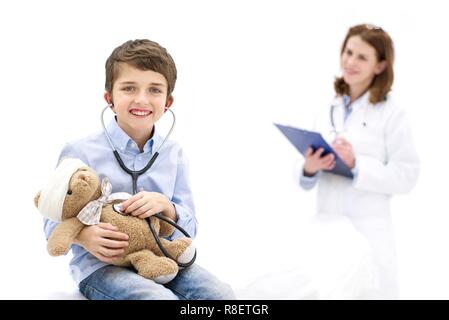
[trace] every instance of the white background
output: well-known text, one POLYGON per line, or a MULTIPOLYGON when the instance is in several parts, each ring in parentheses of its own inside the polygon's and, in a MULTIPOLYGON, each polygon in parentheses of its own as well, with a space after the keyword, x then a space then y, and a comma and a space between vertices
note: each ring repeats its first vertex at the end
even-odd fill
POLYGON ((365 22, 376 23, 389 32, 395 42, 396 54, 394 96, 407 111, 412 123, 416 145, 422 161, 422 172, 417 186, 410 195, 396 197, 393 202, 399 259, 401 298, 449 299, 448 213, 447 126, 449 119, 447 98, 449 63, 447 11, 443 1, 283 1, 57 1, 17 1, 0 3, 1 180, 2 210, 0 278, 0 298, 45 298, 71 291, 74 287, 68 272, 68 257, 52 258, 47 255, 40 216, 33 206, 33 198, 54 167, 63 144, 100 129, 99 115, 103 106, 104 63, 113 48, 129 39, 148 38, 158 42, 168 49, 177 63, 178 79, 174 93, 178 124, 173 137, 183 145, 190 159, 192 183, 200 225, 197 239, 199 263, 236 288, 241 287, 255 276, 275 270, 292 261, 300 262, 294 250, 299 225, 314 213, 314 194, 301 191, 292 180, 292 169, 298 154, 272 125, 273 120, 302 126, 310 122, 317 108, 327 104, 333 96, 332 86, 334 77, 339 74, 339 50, 347 29, 352 25, 365 22))

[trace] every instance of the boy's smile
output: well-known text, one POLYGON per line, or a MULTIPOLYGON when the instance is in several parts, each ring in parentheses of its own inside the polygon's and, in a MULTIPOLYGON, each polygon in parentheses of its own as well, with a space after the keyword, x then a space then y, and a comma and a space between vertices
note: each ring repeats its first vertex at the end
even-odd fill
POLYGON ((132 108, 130 111, 131 114, 138 117, 145 117, 151 114, 153 113, 151 112, 153 111, 144 109, 136 108, 132 108))
POLYGON ((157 72, 150 70, 141 70, 125 63, 121 63, 117 79, 113 82, 112 96, 106 91, 105 98, 108 103, 113 103, 113 111, 116 113, 118 126, 125 131, 138 145, 141 150, 151 136, 154 125, 162 116, 165 111, 171 106, 173 99, 171 96, 167 98, 168 85, 167 81, 163 75, 157 72))

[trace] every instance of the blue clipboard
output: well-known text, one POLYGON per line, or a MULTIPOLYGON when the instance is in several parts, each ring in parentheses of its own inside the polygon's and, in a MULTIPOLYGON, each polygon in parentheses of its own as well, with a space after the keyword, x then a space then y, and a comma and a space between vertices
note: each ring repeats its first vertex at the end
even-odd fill
POLYGON ((320 148, 320 147, 324 149, 323 156, 330 153, 334 154, 336 162, 335 167, 331 170, 323 170, 329 172, 347 177, 352 179, 353 175, 350 168, 343 163, 336 153, 329 145, 324 139, 320 133, 301 129, 289 126, 285 126, 280 124, 274 123, 274 124, 287 138, 296 148, 304 157, 307 149, 311 146, 314 151, 320 148))

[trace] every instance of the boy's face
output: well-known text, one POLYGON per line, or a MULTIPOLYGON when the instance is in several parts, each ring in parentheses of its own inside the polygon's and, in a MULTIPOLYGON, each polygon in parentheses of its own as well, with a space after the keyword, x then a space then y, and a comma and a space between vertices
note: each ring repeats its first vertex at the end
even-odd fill
POLYGON ((121 63, 118 76, 113 85, 112 98, 109 92, 105 92, 105 99, 109 104, 113 103, 112 109, 116 113, 118 125, 129 135, 132 137, 136 135, 151 134, 154 124, 160 119, 163 114, 173 103, 173 98, 170 96, 167 100, 167 93, 168 87, 166 79, 162 74, 149 70, 143 71, 125 63, 121 63))

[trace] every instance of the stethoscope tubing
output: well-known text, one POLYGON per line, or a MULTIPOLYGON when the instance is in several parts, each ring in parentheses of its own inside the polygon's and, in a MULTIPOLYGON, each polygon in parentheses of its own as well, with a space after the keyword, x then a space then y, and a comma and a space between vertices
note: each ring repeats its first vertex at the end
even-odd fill
MULTIPOLYGON (((169 131, 161 144, 155 152, 145 167, 139 170, 132 170, 127 167, 124 163, 114 145, 111 139, 104 123, 104 112, 112 106, 108 105, 103 110, 101 114, 101 123, 106 137, 113 152, 114 156, 122 169, 128 174, 132 176, 133 191, 133 195, 137 194, 137 181, 138 177, 150 169, 159 155, 159 151, 165 143, 171 134, 174 128, 176 122, 176 118, 174 113, 171 109, 166 109, 171 112, 173 118, 173 122, 171 127, 169 131)), ((173 257, 169 253, 165 248, 161 242, 158 235, 154 229, 153 225, 150 222, 148 217, 148 222, 150 230, 153 235, 156 242, 158 246, 165 256, 173 260, 181 267, 189 267, 195 262, 196 258, 196 248, 193 258, 187 263, 182 263, 178 261, 173 257)), ((173 221, 159 213, 152 215, 159 219, 164 221, 168 223, 177 229, 187 237, 191 238, 187 231, 173 221)))

